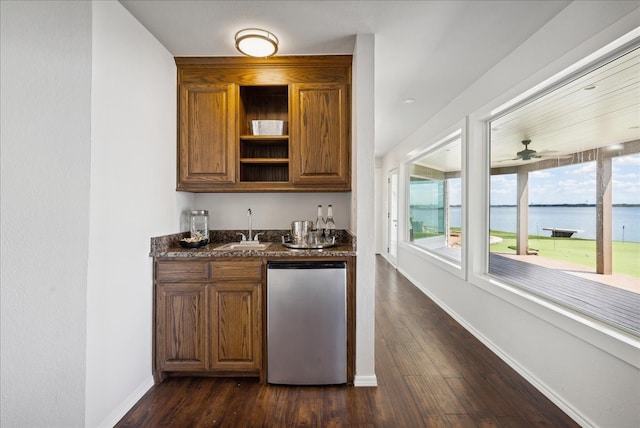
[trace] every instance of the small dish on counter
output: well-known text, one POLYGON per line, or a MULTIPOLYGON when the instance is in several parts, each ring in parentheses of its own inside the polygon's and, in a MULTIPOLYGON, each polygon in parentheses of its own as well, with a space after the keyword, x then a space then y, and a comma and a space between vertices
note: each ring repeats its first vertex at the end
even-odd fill
POLYGON ((207 245, 209 241, 208 239, 194 238, 184 238, 179 241, 181 247, 186 248, 198 248, 207 245))

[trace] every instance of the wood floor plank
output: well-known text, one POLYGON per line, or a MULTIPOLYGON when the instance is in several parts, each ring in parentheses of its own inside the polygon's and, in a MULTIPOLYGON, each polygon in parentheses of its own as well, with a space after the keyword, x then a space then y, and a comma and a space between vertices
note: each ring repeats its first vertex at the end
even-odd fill
POLYGON ((425 388, 425 379, 421 376, 404 376, 403 379, 407 386, 409 392, 412 396, 417 405, 418 410, 425 421, 434 416, 441 416, 443 413, 440 408, 439 404, 436 397, 431 388, 425 388))
POLYGON ((393 358, 397 365, 400 373, 405 376, 410 375, 438 375, 439 373, 437 369, 433 364, 426 353, 416 344, 399 348, 395 348, 392 352, 393 358))
MULTIPOLYGON (((489 407, 485 403, 476 393, 472 387, 468 384, 466 379, 460 378, 447 378, 446 381, 453 393, 458 399, 465 409, 467 414, 472 415, 476 421, 491 420, 495 416, 489 407)), ((497 419, 492 421, 497 424, 497 419)))
POLYGON ((551 425, 548 421, 548 417, 542 414, 538 407, 534 405, 529 396, 528 392, 525 394, 519 394, 510 379, 505 379, 497 374, 493 373, 486 377, 488 383, 494 387, 494 389, 499 390, 506 394, 509 398, 511 407, 516 411, 512 415, 522 417, 524 420, 531 421, 534 426, 540 426, 551 425))
MULTIPOLYGON (((255 413, 254 411, 256 403, 255 399, 261 386, 254 379, 229 379, 229 382, 225 384, 229 389, 229 393, 226 400, 221 403, 223 414, 220 416, 218 412, 208 416, 204 419, 200 420, 199 426, 211 426, 212 421, 218 421, 226 426, 239 426, 245 423, 247 416, 255 413)), ((202 405, 207 406, 205 401, 202 405)))
POLYGON ((389 396, 391 401, 396 423, 400 426, 405 427, 417 427, 424 426, 425 422, 423 419, 420 404, 415 401, 415 397, 403 381, 404 377, 398 371, 396 367, 390 371, 394 372, 393 377, 394 381, 387 385, 389 396))
POLYGON ((195 377, 191 382, 186 392, 184 405, 175 408, 176 418, 171 420, 171 425, 182 422, 185 418, 181 415, 187 415, 187 419, 183 421, 191 426, 214 426, 225 418, 231 404, 231 398, 235 392, 235 383, 233 379, 222 379, 216 384, 214 388, 202 379, 195 377))
POLYGON ((479 427, 476 423, 469 415, 461 414, 450 414, 445 416, 445 419, 451 428, 464 428, 479 427))
POLYGON ((361 388, 346 386, 287 386, 262 384, 255 378, 170 378, 151 388, 119 422, 116 428, 141 427, 214 427, 269 428, 278 427, 403 428, 478 427, 523 428, 537 426, 578 427, 571 419, 430 300, 382 258, 378 258, 376 265, 376 372, 378 383, 377 388, 361 388))
POLYGON ((469 414, 444 378, 439 377, 433 378, 425 376, 407 376, 405 379, 415 397, 421 397, 419 404, 422 411, 427 411, 427 415, 441 414, 439 415, 462 414, 469 414))
POLYGON ((327 426, 340 427, 344 423, 349 423, 353 422, 348 413, 345 409, 350 408, 346 391, 343 387, 329 387, 323 397, 323 419, 327 426))
POLYGON ((455 359, 452 359, 451 356, 446 353, 446 348, 439 344, 429 329, 425 329, 419 341, 422 350, 428 357, 433 367, 439 375, 445 378, 454 377, 462 377, 460 366, 455 359))
POLYGON ((298 410, 293 423, 293 426, 324 426, 323 419, 323 406, 322 389, 318 387, 311 387, 307 388, 299 388, 298 404, 297 409, 298 410))
POLYGON ((371 398, 369 409, 375 409, 375 417, 369 411, 369 419, 373 421, 375 426, 392 427, 396 425, 396 418, 389 394, 387 388, 367 388, 367 392, 371 398))
POLYGON ((184 391, 187 385, 182 382, 178 382, 174 379, 168 379, 164 382, 168 385, 164 388, 153 388, 145 394, 146 402, 140 401, 128 412, 129 417, 125 417, 120 421, 119 426, 123 428, 127 428, 141 426, 152 426, 153 418, 160 413, 160 411, 168 406, 175 404, 175 399, 176 395, 185 396, 184 391))
POLYGON ((293 426, 293 421, 298 412, 297 406, 299 404, 297 400, 298 392, 298 387, 289 387, 281 386, 278 388, 282 389, 281 393, 276 404, 275 422, 283 426, 293 426))
POLYGON ((476 425, 480 428, 498 428, 502 427, 502 426, 499 420, 495 417, 488 417, 484 418, 481 418, 477 420, 476 425))

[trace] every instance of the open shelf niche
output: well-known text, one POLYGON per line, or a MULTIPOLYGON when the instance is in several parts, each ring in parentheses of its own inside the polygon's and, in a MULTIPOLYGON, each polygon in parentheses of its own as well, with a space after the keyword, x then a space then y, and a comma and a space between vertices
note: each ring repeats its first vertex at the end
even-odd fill
POLYGON ((240 182, 289 182, 289 146, 288 123, 289 89, 287 85, 278 85, 276 86, 240 86, 239 121, 239 178, 240 182), (252 120, 284 120, 284 127, 282 135, 252 135, 252 120))

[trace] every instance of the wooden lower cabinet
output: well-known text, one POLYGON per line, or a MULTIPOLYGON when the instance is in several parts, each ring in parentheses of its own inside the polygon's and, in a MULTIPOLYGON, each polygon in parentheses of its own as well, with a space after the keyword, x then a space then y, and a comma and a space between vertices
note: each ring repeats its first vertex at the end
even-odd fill
POLYGON ((211 317, 210 327, 211 333, 211 354, 210 361, 212 369, 228 371, 258 371, 260 367, 262 343, 261 339, 262 311, 261 284, 249 282, 245 283, 221 282, 209 287, 209 313, 211 317))
MULTIPOLYGON (((174 257, 176 258, 154 258, 153 376, 156 383, 160 383, 169 375, 250 376, 266 380, 266 268, 267 258, 204 258, 174 257)), ((347 383, 353 383, 355 372, 355 257, 330 257, 331 260, 343 260, 347 262, 347 383)), ((305 257, 305 261, 325 261, 328 257, 305 257)), ((277 257, 281 261, 300 261, 300 257, 277 257)))
POLYGON ((156 296, 156 353, 159 369, 163 371, 201 371, 207 369, 206 304, 206 286, 202 285, 176 284, 164 284, 157 287, 156 296))
POLYGON ((190 260, 160 259, 155 261, 154 290, 154 347, 153 372, 156 383, 160 382, 169 374, 187 373, 209 375, 263 376, 262 351, 263 347, 262 316, 263 260, 190 260))

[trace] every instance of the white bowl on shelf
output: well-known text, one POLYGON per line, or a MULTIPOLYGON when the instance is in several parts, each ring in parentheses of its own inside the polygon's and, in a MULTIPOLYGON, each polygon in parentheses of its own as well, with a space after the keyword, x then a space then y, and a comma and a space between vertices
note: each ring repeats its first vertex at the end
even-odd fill
POLYGON ((284 129, 284 125, 285 121, 281 120, 251 120, 252 130, 252 134, 256 136, 283 135, 284 129))

